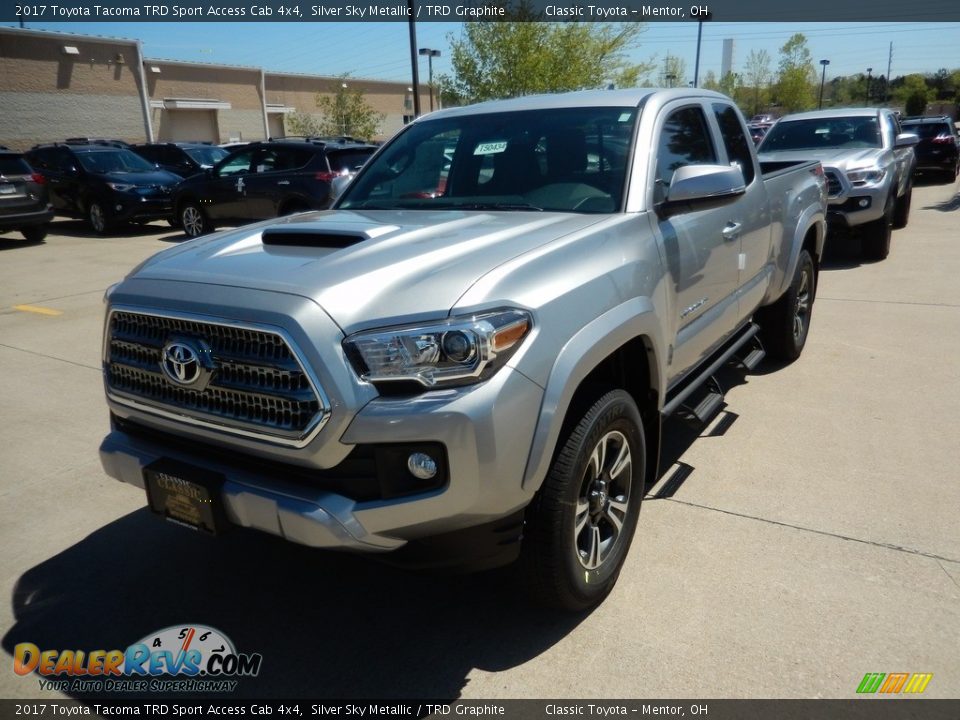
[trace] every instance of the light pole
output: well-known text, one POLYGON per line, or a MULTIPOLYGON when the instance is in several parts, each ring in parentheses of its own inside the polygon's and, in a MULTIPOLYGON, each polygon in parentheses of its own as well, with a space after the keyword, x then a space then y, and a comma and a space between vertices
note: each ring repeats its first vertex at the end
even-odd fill
POLYGON ((872 68, 867 68, 866 98, 866 105, 869 106, 870 104, 870 98, 871 80, 872 68))
POLYGON ((668 87, 673 88, 674 86, 674 82, 677 78, 677 75, 673 73, 668 73, 664 76, 668 83, 668 87))
POLYGON ((433 103, 433 91, 432 68, 432 59, 441 55, 440 50, 425 48, 419 48, 419 55, 428 57, 428 80, 430 100, 430 111, 432 112, 434 108, 433 103))
POLYGON ((819 62, 822 66, 822 72, 820 88, 819 94, 818 109, 822 109, 823 93, 825 78, 825 73, 826 67, 830 64, 830 60, 826 59, 823 59, 819 62))
POLYGON ((700 55, 703 23, 712 19, 712 13, 708 12, 705 15, 698 19, 698 29, 696 50, 695 63, 693 86, 698 88, 700 55))
POLYGON ((415 0, 407 0, 409 44, 412 74, 413 104, 414 118, 419 117, 420 113, 419 85, 418 66, 416 51, 417 46, 416 39, 415 19, 416 15, 415 0))

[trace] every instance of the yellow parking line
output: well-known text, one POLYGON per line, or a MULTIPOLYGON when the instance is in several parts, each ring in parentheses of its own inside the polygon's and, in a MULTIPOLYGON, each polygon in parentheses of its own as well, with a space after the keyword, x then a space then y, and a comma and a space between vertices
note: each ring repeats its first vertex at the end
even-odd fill
POLYGON ((31 305, 18 305, 13 307, 13 309, 21 311, 51 316, 58 316, 63 314, 62 311, 44 307, 31 305))

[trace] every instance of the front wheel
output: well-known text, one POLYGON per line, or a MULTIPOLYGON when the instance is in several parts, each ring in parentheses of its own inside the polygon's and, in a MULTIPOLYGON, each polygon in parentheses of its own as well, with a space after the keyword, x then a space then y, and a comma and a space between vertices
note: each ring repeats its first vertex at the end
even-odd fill
POLYGON ((908 183, 905 193, 896 203, 892 225, 893 229, 902 229, 907 226, 912 202, 912 181, 908 183))
POLYGON ((213 231, 214 228, 212 222, 195 201, 189 201, 181 206, 179 213, 180 222, 185 234, 191 238, 198 237, 202 235, 213 231))
POLYGON ((524 537, 521 553, 521 566, 532 594, 541 604, 573 611, 590 608, 604 599, 616 583, 634 535, 644 490, 645 446, 641 416, 633 398, 624 390, 612 390, 601 396, 582 416, 564 441, 541 488, 526 513, 524 537))
POLYGON ((808 335, 816 287, 816 274, 813 260, 809 252, 805 249, 800 251, 793 279, 787 291, 776 303, 760 309, 756 315, 765 349, 772 358, 789 362, 797 359, 802 352, 808 335))
POLYGON ((879 219, 863 225, 862 236, 862 254, 865 259, 878 261, 884 259, 889 255, 894 217, 894 203, 888 200, 883 216, 879 219))
POLYGON ((107 218, 106 212, 103 206, 97 202, 91 202, 88 207, 87 214, 88 220, 91 227, 97 234, 102 235, 106 234, 110 228, 107 218))

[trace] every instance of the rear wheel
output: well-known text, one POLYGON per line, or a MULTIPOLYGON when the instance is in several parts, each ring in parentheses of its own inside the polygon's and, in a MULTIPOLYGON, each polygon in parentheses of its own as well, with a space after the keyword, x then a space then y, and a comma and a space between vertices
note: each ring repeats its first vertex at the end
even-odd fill
POLYGON ((26 240, 30 242, 42 242, 45 238, 48 232, 48 225, 41 225, 39 226, 34 226, 22 229, 21 232, 26 240))
POLYGON ((888 199, 883 216, 877 220, 863 225, 862 236, 862 254, 865 259, 878 261, 887 258, 890 249, 893 223, 894 203, 888 199))
POLYGON ((190 237, 198 237, 214 230, 213 224, 208 217, 195 201, 188 201, 181 206, 179 213, 180 222, 185 234, 190 237))
POLYGON ((797 360, 805 345, 809 329, 816 288, 816 276, 815 267, 811 256, 807 250, 801 250, 793 279, 786 293, 775 304, 759 309, 757 316, 765 349, 772 358, 787 361, 797 360))
POLYGON ((637 523, 644 486, 645 444, 640 413, 632 397, 624 390, 612 390, 602 395, 581 417, 565 439, 544 483, 527 512, 521 558, 525 578, 535 599, 542 604, 574 611, 584 610, 602 601, 613 588, 627 555, 637 523))

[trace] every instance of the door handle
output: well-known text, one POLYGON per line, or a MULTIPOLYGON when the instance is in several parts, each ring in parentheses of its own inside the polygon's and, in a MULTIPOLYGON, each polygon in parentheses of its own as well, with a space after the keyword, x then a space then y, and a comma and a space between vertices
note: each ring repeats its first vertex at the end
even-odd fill
POLYGON ((723 238, 728 241, 737 239, 739 237, 742 224, 737 222, 728 222, 722 231, 723 238))
POLYGON ((277 182, 277 185, 289 185, 291 181, 287 180, 282 180, 277 182))

